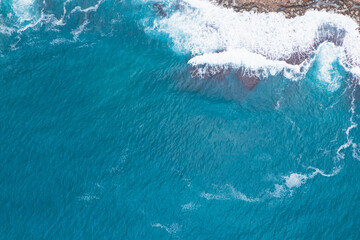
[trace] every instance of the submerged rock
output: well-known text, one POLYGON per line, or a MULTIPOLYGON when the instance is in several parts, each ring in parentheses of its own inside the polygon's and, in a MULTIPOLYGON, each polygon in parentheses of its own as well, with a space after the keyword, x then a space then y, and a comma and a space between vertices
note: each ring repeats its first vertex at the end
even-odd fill
POLYGON ((255 74, 249 73, 245 73, 244 70, 240 69, 237 72, 237 79, 242 82, 245 88, 249 90, 253 90, 255 88, 259 81, 259 76, 258 78, 255 74))
POLYGON ((153 6, 154 9, 158 15, 162 17, 166 17, 167 16, 166 12, 165 12, 163 7, 162 4, 158 3, 154 3, 153 6))

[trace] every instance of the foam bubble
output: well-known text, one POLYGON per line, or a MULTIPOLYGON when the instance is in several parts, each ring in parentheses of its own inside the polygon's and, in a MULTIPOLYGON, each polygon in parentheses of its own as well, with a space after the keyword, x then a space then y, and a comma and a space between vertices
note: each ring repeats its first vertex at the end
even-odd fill
POLYGON ((292 188, 296 187, 297 188, 301 186, 303 184, 307 182, 305 181, 309 178, 305 175, 296 173, 293 173, 288 176, 285 176, 284 178, 286 182, 285 184, 288 188, 292 188))

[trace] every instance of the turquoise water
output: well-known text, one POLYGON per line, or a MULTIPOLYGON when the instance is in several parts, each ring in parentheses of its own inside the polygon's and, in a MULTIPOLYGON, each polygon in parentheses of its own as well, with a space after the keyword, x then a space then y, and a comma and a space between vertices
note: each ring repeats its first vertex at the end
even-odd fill
POLYGON ((193 79, 188 63, 192 53, 178 51, 167 34, 149 33, 147 23, 161 18, 154 10, 152 3, 138 3, 127 1, 67 1, 50 1, 39 2, 23 1, 1 1, 0 40, 0 190, 0 239, 339 239, 360 239, 360 234, 359 127, 359 108, 360 90, 352 77, 337 61, 332 63, 331 80, 336 79, 336 87, 320 79, 321 56, 315 58, 305 76, 297 82, 278 74, 261 79, 254 89, 249 90, 231 73, 220 79, 193 79))

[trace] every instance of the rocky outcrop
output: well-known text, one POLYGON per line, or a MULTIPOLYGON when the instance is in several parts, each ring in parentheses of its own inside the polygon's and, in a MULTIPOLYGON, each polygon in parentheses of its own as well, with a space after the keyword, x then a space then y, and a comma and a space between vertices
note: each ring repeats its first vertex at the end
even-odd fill
POLYGON ((226 7, 230 7, 240 12, 243 11, 268 12, 282 12, 286 17, 290 18, 302 15, 309 9, 318 10, 323 10, 337 13, 347 15, 353 18, 360 26, 360 0, 216 0, 219 4, 226 7))

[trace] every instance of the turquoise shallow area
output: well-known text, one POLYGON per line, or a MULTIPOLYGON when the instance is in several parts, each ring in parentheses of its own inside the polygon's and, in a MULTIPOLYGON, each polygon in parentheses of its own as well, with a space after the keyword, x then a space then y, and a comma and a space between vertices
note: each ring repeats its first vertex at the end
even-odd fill
MULTIPOLYGON (((360 164, 358 147, 360 132, 358 127, 360 90, 337 62, 333 69, 342 77, 339 89, 331 91, 317 79, 318 65, 317 59, 304 79, 294 82, 279 76, 262 79, 251 92, 230 74, 224 80, 192 79, 187 64, 190 54, 180 54, 173 50, 168 36, 147 34, 142 23, 144 16, 154 18, 151 5, 141 5, 125 1, 104 1, 96 11, 73 13, 64 26, 55 27, 48 22, 20 31, 44 12, 60 19, 63 12, 64 1, 38 1, 29 11, 35 19, 22 22, 15 16, 9 17, 14 2, 2 1, 0 25, 15 29, 12 34, 0 34, 0 206, 0 239, 352 239, 360 239, 360 164), (86 28, 77 36, 75 30, 87 20, 86 28)), ((78 5, 84 7, 96 5, 91 1, 73 2, 66 4, 68 12, 78 5)))

